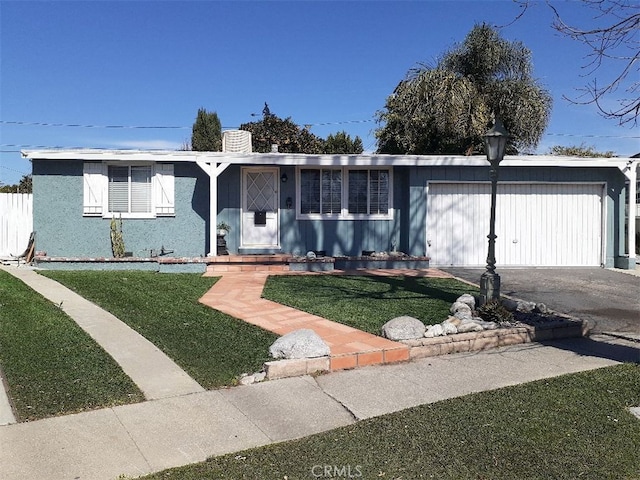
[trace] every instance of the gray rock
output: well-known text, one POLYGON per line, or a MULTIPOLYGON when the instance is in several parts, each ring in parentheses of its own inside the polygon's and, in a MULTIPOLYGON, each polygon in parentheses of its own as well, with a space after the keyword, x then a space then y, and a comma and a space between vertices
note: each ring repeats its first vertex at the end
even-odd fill
POLYGON ((518 306, 518 302, 514 300, 508 298, 504 298, 501 300, 501 304, 505 307, 504 308, 511 312, 515 312, 517 310, 518 306))
POLYGON ((238 380, 239 385, 249 385, 254 383, 255 379, 254 375, 249 375, 243 374, 243 376, 238 380))
POLYGON ((470 318, 468 319, 464 319, 457 327, 458 334, 459 333, 476 332, 484 330, 483 326, 479 324, 476 320, 470 318))
POLYGON ((518 301, 517 311, 525 313, 529 313, 533 311, 535 308, 536 304, 533 302, 522 301, 518 301))
POLYGON ((469 294, 463 294, 455 301, 467 304, 472 310, 475 309, 476 303, 475 297, 469 294))
POLYGON ((470 316, 472 312, 472 308, 466 303, 455 301, 450 308, 450 312, 453 314, 460 312, 468 313, 470 316))
POLYGON ((462 321, 468 320, 472 320, 473 317, 471 312, 470 311, 466 311, 462 310, 464 311, 459 311, 455 312, 453 316, 456 318, 460 319, 462 321))
POLYGON ((449 323, 455 326, 459 325, 461 321, 461 318, 454 316, 450 316, 443 322, 449 323))
POLYGON ((426 328, 424 324, 419 320, 413 317, 407 316, 400 316, 389 321, 382 326, 382 336, 391 340, 404 340, 420 338, 424 335, 426 328))
POLYGON ((455 334, 458 332, 456 325, 450 322, 446 321, 445 321, 441 323, 443 330, 444 335, 448 335, 455 334))
POLYGON ((474 319, 475 323, 483 327, 484 330, 492 330, 497 328, 497 324, 495 322, 480 320, 474 319))
POLYGON ((330 348, 312 329, 300 329, 289 333, 277 339, 269 348, 269 352, 272 357, 277 359, 282 358, 290 359, 299 358, 312 358, 330 355, 330 348))
POLYGON ((537 303, 535 306, 534 311, 535 313, 546 314, 550 313, 550 312, 547 306, 543 303, 537 303))
POLYGON ((253 375, 254 379, 255 382, 259 382, 263 381, 266 377, 266 372, 258 372, 253 375))
POLYGON ((444 328, 441 324, 437 324, 429 327, 424 334, 424 337, 429 338, 431 338, 445 335, 444 328))

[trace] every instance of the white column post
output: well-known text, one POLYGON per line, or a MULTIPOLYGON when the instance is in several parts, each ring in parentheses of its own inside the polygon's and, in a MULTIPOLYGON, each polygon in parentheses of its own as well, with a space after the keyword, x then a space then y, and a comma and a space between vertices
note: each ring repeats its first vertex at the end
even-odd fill
POLYGON ((217 192, 218 191, 217 184, 217 176, 215 172, 215 163, 210 161, 209 166, 210 171, 209 175, 210 179, 210 217, 209 250, 208 256, 215 257, 217 256, 217 192))
POLYGON ((627 231, 628 235, 628 239, 627 246, 628 244, 629 263, 635 263, 636 259, 636 199, 636 194, 637 190, 636 186, 637 180, 637 167, 638 165, 635 161, 631 166, 626 175, 629 180, 629 196, 627 210, 628 208, 628 213, 627 217, 628 221, 627 231))

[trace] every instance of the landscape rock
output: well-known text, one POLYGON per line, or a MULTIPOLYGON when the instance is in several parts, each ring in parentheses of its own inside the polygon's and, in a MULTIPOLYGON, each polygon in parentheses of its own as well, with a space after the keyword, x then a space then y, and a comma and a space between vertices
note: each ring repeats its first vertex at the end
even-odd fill
POLYGON ((441 325, 443 329, 444 335, 449 335, 458 333, 458 331, 456 325, 452 324, 451 322, 445 321, 441 323, 441 325))
POLYGON ((474 319, 474 322, 481 326, 485 330, 492 330, 497 328, 498 327, 497 323, 490 321, 486 321, 479 319, 474 319))
POLYGON ((472 313, 473 312, 469 311, 461 310, 463 311, 458 311, 454 313, 453 317, 460 319, 461 321, 470 320, 473 318, 472 313))
POLYGON ((455 326, 459 325, 461 321, 461 318, 454 316, 450 316, 442 323, 449 323, 455 326))
POLYGON ((425 334, 426 326, 421 321, 413 317, 407 316, 400 316, 389 321, 382 326, 382 336, 391 340, 406 340, 420 338, 425 334))
POLYGON ((330 348, 312 329, 300 329, 289 333, 277 339, 269 348, 269 352, 272 357, 277 359, 282 358, 288 359, 303 358, 312 358, 330 355, 330 348))
POLYGON ((255 379, 254 375, 243 374, 239 380, 239 382, 238 380, 239 385, 249 385, 254 383, 255 379))
POLYGON ((445 335, 444 327, 440 324, 436 324, 429 327, 424 334, 424 337, 429 338, 431 338, 445 335))
POLYGON ((459 302, 467 304, 472 310, 476 308, 476 302, 475 297, 469 294, 464 294, 457 298, 456 302, 459 302))
POLYGON ((502 298, 501 303, 505 309, 506 309, 511 312, 513 312, 517 311, 518 306, 518 302, 514 300, 507 298, 502 298))
POLYGON ((476 332, 484 330, 483 326, 473 319, 464 319, 457 327, 457 332, 459 333, 476 332))
POLYGON ((536 313, 545 314, 551 313, 550 312, 547 306, 543 303, 537 303, 535 306, 533 311, 536 313))
POLYGON ((455 314, 459 312, 468 313, 470 316, 472 312, 472 308, 466 303, 455 301, 450 308, 450 313, 455 314))
POLYGON ((533 302, 521 301, 517 301, 517 311, 525 313, 532 313, 536 306, 537 305, 533 302))

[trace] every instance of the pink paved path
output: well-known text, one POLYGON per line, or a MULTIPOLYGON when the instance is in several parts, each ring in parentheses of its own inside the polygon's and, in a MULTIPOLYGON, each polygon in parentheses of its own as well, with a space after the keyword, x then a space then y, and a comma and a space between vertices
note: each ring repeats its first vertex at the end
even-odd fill
MULTIPOLYGON (((266 279, 275 272, 243 272, 223 273, 218 281, 199 301, 215 309, 280 335, 302 328, 312 329, 330 346, 330 370, 338 370, 367 365, 405 361, 409 359, 409 350, 406 345, 379 337, 336 322, 261 298, 266 279)), ((450 277, 450 275, 435 269, 422 270, 360 270, 356 272, 338 272, 321 274, 348 274, 394 276, 450 277)), ((279 274, 308 274, 307 272, 276 272, 279 274)), ((205 275, 220 276, 219 271, 205 275)))

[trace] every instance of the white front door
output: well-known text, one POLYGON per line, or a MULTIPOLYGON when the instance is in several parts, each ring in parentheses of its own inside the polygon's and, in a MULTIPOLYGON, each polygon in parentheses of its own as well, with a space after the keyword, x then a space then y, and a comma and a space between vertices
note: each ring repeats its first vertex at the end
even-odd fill
POLYGON ((278 167, 247 167, 242 169, 242 211, 241 234, 241 247, 248 248, 279 248, 279 230, 278 211, 279 207, 278 182, 278 167))

